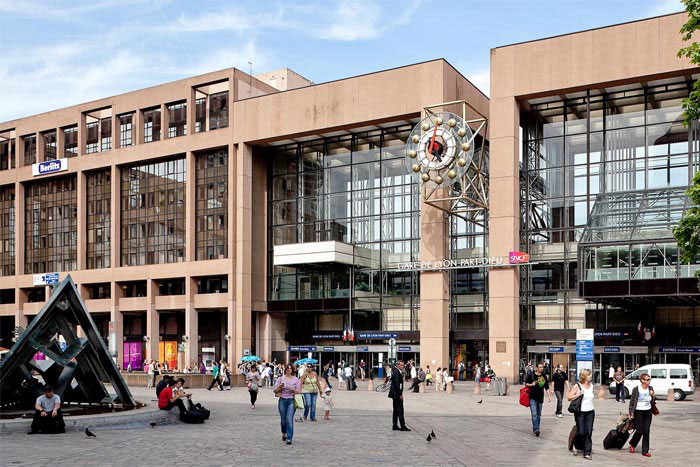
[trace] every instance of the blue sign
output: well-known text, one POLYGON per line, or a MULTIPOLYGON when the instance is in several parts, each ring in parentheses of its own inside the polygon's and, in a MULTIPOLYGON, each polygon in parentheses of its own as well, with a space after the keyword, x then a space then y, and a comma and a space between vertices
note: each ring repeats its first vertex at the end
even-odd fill
POLYGON ((398 349, 401 352, 411 352, 411 346, 399 346, 398 349))
POLYGON ((659 352, 662 353, 700 353, 700 347, 692 346, 682 346, 680 347, 659 347, 659 352))
POLYGON ((368 346, 358 346, 357 349, 357 351, 362 352, 368 352, 368 346))
POLYGON ((332 346, 324 346, 323 349, 324 352, 334 352, 334 347, 332 346))
POLYGON ((577 360, 582 361, 593 361, 594 351, 593 341, 585 340, 577 340, 576 346, 576 350, 577 360))
POLYGON ((562 346, 550 346, 549 348, 548 346, 548 351, 552 353, 563 353, 564 351, 564 347, 562 346))
POLYGON ((398 338, 398 333, 394 332, 357 332, 357 338, 362 339, 381 339, 398 338))
POLYGON ((59 273, 47 273, 43 274, 35 274, 33 277, 33 285, 37 286, 38 285, 48 285, 55 284, 59 282, 59 273))
POLYGON ((68 170, 68 159, 59 159, 55 160, 40 162, 32 165, 32 172, 33 176, 44 175, 68 170))
POLYGON ((621 352, 620 347, 604 347, 604 353, 617 353, 621 352))
POLYGON ((316 346, 289 346, 288 349, 290 351, 302 351, 315 352, 317 348, 316 346))

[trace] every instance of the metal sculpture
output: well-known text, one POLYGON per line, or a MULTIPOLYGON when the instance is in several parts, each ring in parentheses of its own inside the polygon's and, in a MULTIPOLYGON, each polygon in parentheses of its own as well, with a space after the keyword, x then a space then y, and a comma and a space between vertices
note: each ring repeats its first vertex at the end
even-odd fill
POLYGON ((135 401, 109 353, 72 279, 69 276, 54 289, 50 298, 33 321, 28 325, 0 364, 0 409, 11 409, 32 408, 37 397, 41 395, 43 384, 51 384, 64 403, 79 402, 108 404, 119 403, 125 406, 136 406, 135 401), (106 389, 104 382, 109 382, 116 393, 114 397, 106 389), (45 356, 46 360, 34 360, 38 351, 45 356), (78 337, 78 326, 85 337, 78 337))

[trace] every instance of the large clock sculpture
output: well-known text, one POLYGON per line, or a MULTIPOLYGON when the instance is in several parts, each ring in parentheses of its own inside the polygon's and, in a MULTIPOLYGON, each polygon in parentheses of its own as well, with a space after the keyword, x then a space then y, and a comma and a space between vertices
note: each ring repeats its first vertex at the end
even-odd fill
POLYGON ((488 181, 487 177, 488 153, 485 141, 487 118, 465 101, 454 101, 424 108, 421 120, 414 127, 406 143, 405 160, 407 168, 421 186, 424 202, 470 221, 478 221, 484 217, 479 215, 488 209, 488 181), (461 106, 462 116, 444 109, 457 109, 461 106), (476 118, 466 119, 469 110, 476 118))

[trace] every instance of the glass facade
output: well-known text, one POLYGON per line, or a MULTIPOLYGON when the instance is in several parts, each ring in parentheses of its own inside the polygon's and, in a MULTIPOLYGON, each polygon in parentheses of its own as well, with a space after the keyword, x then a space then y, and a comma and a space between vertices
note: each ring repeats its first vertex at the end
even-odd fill
MULTIPOLYGON (((270 176, 269 229, 270 246, 335 240, 353 245, 354 255, 352 303, 354 329, 418 330, 419 289, 418 273, 409 271, 398 271, 397 263, 417 260, 419 254, 420 216, 419 186, 407 171, 403 159, 404 146, 411 129, 410 124, 399 127, 319 140, 279 147, 273 150, 270 176)), ((347 298, 350 294, 350 267, 338 263, 321 269, 314 267, 281 267, 270 264, 269 295, 271 300, 297 300, 328 298, 347 298)), ((267 254, 271 262, 272 250, 267 254)))
POLYGON ((133 145, 132 132, 133 118, 133 113, 130 114, 119 115, 120 133, 120 147, 125 147, 133 145))
POLYGON ((196 260, 205 260, 223 258, 227 257, 228 234, 228 158, 227 149, 220 149, 203 153, 196 154, 196 231, 195 236, 196 260))
POLYGON ((77 156, 78 152, 78 130, 77 126, 68 127, 63 129, 64 135, 64 151, 65 157, 73 157, 77 156))
POLYGON ((15 138, 7 138, 0 141, 0 170, 6 170, 11 168, 15 168, 15 138))
POLYGON ((77 269, 77 199, 76 180, 75 175, 28 183, 25 190, 25 274, 68 271, 77 269))
POLYGON ((579 298, 577 289, 579 279, 577 247, 598 195, 687 186, 698 164, 698 147, 692 136, 698 131, 695 127, 684 127, 682 121, 682 99, 688 95, 688 84, 682 78, 600 90, 590 90, 574 94, 530 101, 531 110, 521 115, 524 142, 521 166, 521 245, 531 253, 531 259, 535 264, 521 268, 521 328, 526 329, 556 329, 585 327, 585 308, 596 308, 579 298))
POLYGON ((186 114, 187 108, 186 102, 180 102, 182 103, 171 104, 167 106, 168 110, 168 138, 183 136, 187 134, 186 114))
POLYGON ((56 130, 43 133, 44 149, 44 156, 45 160, 55 160, 57 157, 57 149, 56 130))
POLYGON ((111 171, 108 169, 87 173, 87 216, 86 220, 87 232, 86 244, 87 250, 86 261, 87 269, 110 268, 111 210, 111 171))
POLYGON ((121 266, 129 266, 171 263, 185 261, 185 161, 184 156, 179 158, 122 168, 121 177, 121 266))
POLYGON ((94 153, 98 151, 99 137, 99 121, 94 121, 86 124, 86 142, 85 153, 88 154, 94 153))
POLYGON ((22 138, 24 145, 24 165, 31 165, 36 163, 36 135, 27 135, 22 138))
POLYGON ((212 94, 209 99, 209 129, 211 130, 228 127, 228 90, 214 94, 212 94))
POLYGON ((15 232, 16 228, 15 219, 15 187, 12 185, 0 187, 0 275, 5 276, 11 276, 15 275, 15 232))
POLYGON ((161 118, 161 112, 160 107, 157 108, 143 111, 144 127, 144 143, 146 143, 160 140, 161 118))
MULTIPOLYGON (((488 268, 464 268, 450 271, 451 281, 450 285, 451 297, 451 329, 458 330, 488 330, 488 320, 487 316, 488 304, 488 268)), ((480 258, 488 256, 488 244, 487 215, 482 214, 474 221, 469 222, 457 216, 452 216, 450 222, 450 237, 451 259, 480 258)))

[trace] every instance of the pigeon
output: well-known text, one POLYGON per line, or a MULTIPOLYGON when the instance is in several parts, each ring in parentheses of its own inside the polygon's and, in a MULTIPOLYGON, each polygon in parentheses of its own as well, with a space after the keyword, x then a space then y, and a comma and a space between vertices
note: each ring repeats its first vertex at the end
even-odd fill
POLYGON ((426 439, 427 442, 430 443, 432 441, 431 436, 429 433, 426 439))
POLYGON ((431 430, 430 436, 433 440, 434 438, 435 440, 436 436, 433 430, 431 430))
POLYGON ((86 427, 85 432, 85 434, 89 437, 95 437, 97 436, 93 433, 86 427))
POLYGON ((153 428, 158 424, 155 422, 151 422, 150 425, 151 428, 153 428))
POLYGON ((480 405, 483 401, 484 400, 479 400, 478 402, 480 405))

